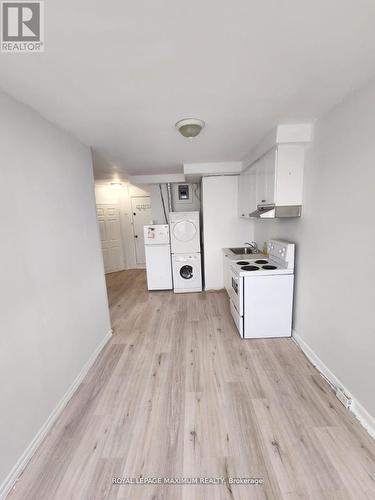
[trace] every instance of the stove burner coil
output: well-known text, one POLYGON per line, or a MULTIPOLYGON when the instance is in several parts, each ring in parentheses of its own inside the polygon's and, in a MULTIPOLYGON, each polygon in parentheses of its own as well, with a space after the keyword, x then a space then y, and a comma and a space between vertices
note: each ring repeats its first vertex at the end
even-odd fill
POLYGON ((248 265, 241 267, 242 270, 247 271, 255 271, 260 269, 259 267, 251 265, 248 265))

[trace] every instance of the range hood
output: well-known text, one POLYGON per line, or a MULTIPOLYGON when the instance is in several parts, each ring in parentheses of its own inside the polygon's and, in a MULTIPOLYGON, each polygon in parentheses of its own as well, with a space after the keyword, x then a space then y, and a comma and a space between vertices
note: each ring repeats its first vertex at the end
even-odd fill
POLYGON ((272 204, 258 204, 256 210, 249 214, 250 217, 262 219, 273 218, 301 217, 301 205, 279 206, 272 204))

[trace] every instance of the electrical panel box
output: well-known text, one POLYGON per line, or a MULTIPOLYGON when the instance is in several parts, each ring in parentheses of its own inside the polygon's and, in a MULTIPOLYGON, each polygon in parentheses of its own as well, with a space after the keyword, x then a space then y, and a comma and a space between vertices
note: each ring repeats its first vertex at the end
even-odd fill
POLYGON ((189 200, 190 196, 190 188, 189 184, 179 184, 178 187, 178 200, 180 201, 184 201, 189 200))
POLYGON ((173 201, 175 206, 187 206, 193 204, 193 192, 192 185, 188 183, 183 183, 179 184, 173 184, 173 201))

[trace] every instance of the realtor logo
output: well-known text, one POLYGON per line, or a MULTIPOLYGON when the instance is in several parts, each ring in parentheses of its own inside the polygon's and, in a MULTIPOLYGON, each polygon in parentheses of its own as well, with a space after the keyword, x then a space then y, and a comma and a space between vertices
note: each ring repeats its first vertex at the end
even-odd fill
POLYGON ((37 2, 33 1, 25 0, 21 2, 17 2, 1 1, 1 52, 44 52, 44 2, 40 1, 37 2))

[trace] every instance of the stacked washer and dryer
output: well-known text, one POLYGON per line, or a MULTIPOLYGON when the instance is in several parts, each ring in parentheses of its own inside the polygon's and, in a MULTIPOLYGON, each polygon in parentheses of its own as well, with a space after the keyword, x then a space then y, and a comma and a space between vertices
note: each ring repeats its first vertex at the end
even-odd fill
POLYGON ((170 239, 172 259, 173 280, 175 293, 196 292, 202 291, 201 256, 199 214, 198 210, 190 212, 171 212, 169 217, 170 231, 170 239))

